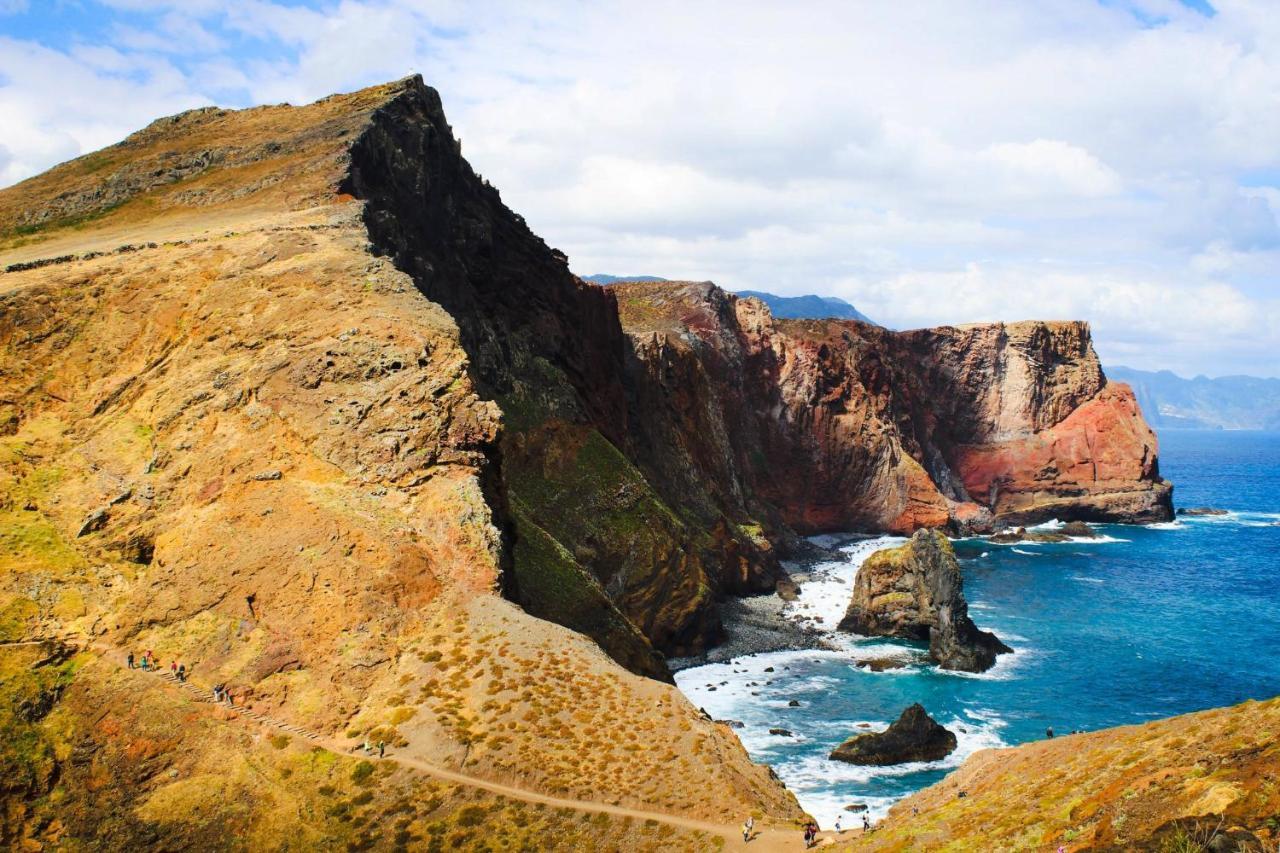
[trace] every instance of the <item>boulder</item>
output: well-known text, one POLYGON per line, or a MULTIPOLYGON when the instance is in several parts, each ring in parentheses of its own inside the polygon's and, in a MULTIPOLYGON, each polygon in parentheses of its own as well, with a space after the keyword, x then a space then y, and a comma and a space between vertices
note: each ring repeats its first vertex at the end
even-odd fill
POLYGON ((1194 508, 1179 508, 1176 514, 1186 516, 1224 516, 1228 514, 1228 510, 1208 507, 1198 507, 1194 508))
POLYGON ((792 579, 786 578, 781 578, 776 581, 775 588, 776 595, 784 601, 795 601, 799 596, 799 586, 792 579))
POLYGON ((888 636, 929 642, 929 657, 945 669, 982 672, 994 665, 997 655, 1013 651, 993 634, 978 629, 971 620, 963 594, 961 572, 950 542, 938 531, 920 530, 903 546, 874 552, 861 566, 855 580, 853 595, 845 615, 838 626, 839 630, 872 636, 888 636))
POLYGON ((843 811, 855 813, 865 812, 868 810, 868 806, 864 803, 854 803, 846 806, 843 811))
POLYGON ((877 673, 897 669, 904 668, 909 664, 905 661, 897 658, 873 658, 857 662, 857 666, 877 673))
POLYGON ((793 735, 790 731, 783 728, 770 728, 768 732, 772 735, 787 737, 791 737, 793 735))
POLYGON ((956 749, 957 741, 955 735, 932 719, 920 704, 916 703, 906 709, 885 732, 854 735, 830 753, 830 759, 856 764, 882 766, 912 762, 935 761, 945 757, 956 749))
POLYGON ((1066 536, 1073 538, 1095 538, 1099 535, 1091 526, 1084 522, 1080 521, 1072 521, 1064 525, 1058 532, 1066 536))

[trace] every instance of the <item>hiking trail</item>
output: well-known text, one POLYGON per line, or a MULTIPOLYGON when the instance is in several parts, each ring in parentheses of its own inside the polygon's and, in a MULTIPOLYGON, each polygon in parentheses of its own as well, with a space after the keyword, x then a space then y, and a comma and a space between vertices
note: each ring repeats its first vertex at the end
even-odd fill
MULTIPOLYGON (((643 821, 655 821, 683 829, 706 833, 724 840, 723 850, 787 851, 804 849, 800 828, 757 827, 749 843, 743 843, 741 828, 669 814, 592 801, 568 799, 455 771, 399 753, 389 752, 383 757, 366 756, 371 760, 392 762, 424 773, 438 779, 483 790, 523 802, 590 813, 597 813, 643 821)), ((154 675, 171 687, 184 691, 193 701, 225 708, 235 713, 239 719, 278 729, 336 754, 349 757, 360 750, 360 744, 351 747, 335 739, 225 700, 215 701, 212 689, 198 685, 189 680, 179 680, 173 672, 163 668, 143 670, 137 666, 130 670, 125 663, 127 652, 105 643, 85 640, 82 636, 66 636, 0 642, 0 648, 52 644, 78 645, 100 652, 103 660, 140 677, 154 675)), ((828 830, 820 833, 816 848, 836 844, 836 837, 828 830)), ((840 841, 850 840, 860 835, 862 831, 849 829, 840 834, 840 841)))

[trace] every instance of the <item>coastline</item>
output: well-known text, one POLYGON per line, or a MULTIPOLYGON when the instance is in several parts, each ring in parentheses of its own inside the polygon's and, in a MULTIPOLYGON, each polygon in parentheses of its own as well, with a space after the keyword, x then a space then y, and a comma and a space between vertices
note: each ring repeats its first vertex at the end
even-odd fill
POLYGON ((721 615, 725 630, 725 641, 699 655, 667 659, 667 665, 673 673, 707 664, 722 663, 744 656, 779 651, 815 649, 834 650, 838 648, 823 637, 821 633, 784 614, 785 601, 775 593, 759 596, 727 599, 721 606, 721 615))
MULTIPOLYGON (((814 650, 840 650, 839 646, 831 641, 827 632, 819 631, 811 625, 809 617, 787 615, 787 602, 776 592, 757 596, 732 597, 721 603, 721 616, 725 631, 725 641, 699 655, 667 659, 667 665, 673 673, 707 664, 722 663, 744 656, 780 651, 814 650)), ((848 557, 838 549, 852 542, 878 538, 870 534, 844 533, 840 534, 823 534, 802 539, 799 558, 782 562, 788 578, 795 586, 798 599, 804 601, 804 588, 811 578, 810 571, 820 564, 845 561, 848 557)))

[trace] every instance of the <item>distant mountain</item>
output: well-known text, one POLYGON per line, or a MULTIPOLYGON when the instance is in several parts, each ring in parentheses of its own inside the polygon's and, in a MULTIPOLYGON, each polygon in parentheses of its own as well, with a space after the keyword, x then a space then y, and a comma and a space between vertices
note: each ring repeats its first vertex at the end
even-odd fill
POLYGON ((793 297, 786 297, 764 292, 744 290, 737 291, 737 295, 759 299, 768 305, 773 315, 780 318, 804 318, 821 319, 828 318, 857 320, 875 325, 874 322, 860 312, 851 304, 839 298, 808 295, 793 297))
MULTIPOLYGON (((757 298, 765 303, 775 317, 797 319, 850 319, 877 325, 848 302, 839 298, 810 295, 787 297, 759 291, 744 290, 735 292, 740 296, 757 298)), ((656 276, 617 276, 605 274, 593 274, 582 279, 603 286, 622 283, 641 282, 662 282, 670 280, 656 276)))
POLYGON ((616 276, 605 274, 596 274, 583 277, 583 280, 600 285, 608 285, 622 283, 647 282, 660 282, 669 280, 661 277, 641 275, 633 276, 616 276))
POLYGON ((1213 429, 1280 430, 1280 379, 1269 379, 1246 376, 1229 376, 1212 379, 1204 376, 1186 379, 1168 371, 1151 372, 1117 366, 1104 368, 1108 377, 1131 384, 1147 419, 1156 429, 1213 429))

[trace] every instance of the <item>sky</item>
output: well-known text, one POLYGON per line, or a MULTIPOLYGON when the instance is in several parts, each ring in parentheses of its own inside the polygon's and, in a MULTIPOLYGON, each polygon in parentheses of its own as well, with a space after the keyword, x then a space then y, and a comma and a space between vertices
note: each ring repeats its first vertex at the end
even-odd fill
POLYGON ((1275 0, 904 0, 896 2, 454 2, 442 0, 0 0, 0 187, 115 141, 162 115, 198 106, 301 102, 418 72, 439 91, 466 157, 548 243, 568 253, 574 271, 713 280, 727 288, 835 295, 892 328, 1031 318, 1090 320, 1104 363, 1211 376, 1238 373, 1280 377, 1280 11, 1275 0))

